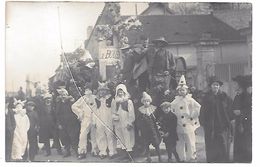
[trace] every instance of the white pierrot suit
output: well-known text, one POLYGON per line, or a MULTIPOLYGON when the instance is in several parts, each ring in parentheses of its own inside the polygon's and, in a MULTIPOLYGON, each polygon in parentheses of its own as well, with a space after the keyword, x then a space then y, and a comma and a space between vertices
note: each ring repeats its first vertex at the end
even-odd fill
POLYGON ((134 151, 131 149, 133 149, 135 142, 135 137, 134 124, 135 118, 134 107, 133 102, 129 99, 129 95, 126 86, 123 84, 119 84, 116 89, 116 96, 114 100, 113 98, 111 109, 112 107, 113 117, 113 123, 115 128, 115 132, 118 137, 120 141, 119 142, 122 148, 122 149, 126 149, 126 151, 134 151), (119 98, 117 95, 119 89, 121 89, 125 94, 124 98, 119 98), (131 126, 128 129, 127 126, 131 126))
POLYGON ((177 117, 177 135, 178 133, 177 150, 178 153, 181 161, 188 161, 196 158, 196 151, 195 142, 196 144, 195 130, 200 126, 199 122, 199 118, 200 110, 201 105, 192 98, 190 94, 188 94, 184 97, 180 96, 176 96, 174 101, 171 103, 173 110, 177 117), (185 149, 185 145, 187 149, 187 154, 185 150, 185 149))
POLYGON ((16 114, 14 116, 16 124, 16 126, 14 132, 13 142, 12 147, 11 158, 14 160, 22 160, 22 156, 24 155, 27 145, 28 140, 27 133, 30 127, 30 122, 28 117, 26 114, 26 110, 24 109, 22 109, 22 104, 18 104, 16 108, 14 110, 16 114))
POLYGON ((86 151, 87 145, 87 136, 90 131, 91 133, 91 139, 92 149, 92 153, 97 153, 97 147, 95 134, 96 128, 94 128, 95 126, 95 119, 93 118, 96 110, 95 96, 90 93, 91 94, 85 95, 77 100, 72 106, 72 110, 77 116, 80 122, 81 126, 79 140, 79 146, 78 151, 80 154, 84 154, 87 153, 87 149, 86 151))
POLYGON ((116 138, 113 131, 112 116, 111 106, 110 108, 107 103, 107 102, 111 95, 107 95, 107 96, 95 99, 98 100, 100 102, 100 106, 98 107, 97 108, 96 127, 97 127, 96 132, 96 136, 98 148, 100 150, 99 155, 102 156, 107 154, 106 149, 107 151, 107 147, 109 151, 109 156, 112 156, 116 154, 116 138))

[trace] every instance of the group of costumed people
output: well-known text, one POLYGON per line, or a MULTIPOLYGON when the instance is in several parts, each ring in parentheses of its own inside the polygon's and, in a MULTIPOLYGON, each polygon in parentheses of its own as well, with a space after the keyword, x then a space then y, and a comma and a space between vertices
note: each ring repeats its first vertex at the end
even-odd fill
POLYGON ((148 48, 147 37, 141 37, 142 45, 126 46, 122 48, 124 64, 122 72, 124 82, 118 83, 113 91, 106 82, 98 82, 98 86, 95 90, 90 86, 85 86, 84 95, 74 98, 64 84, 60 84, 51 94, 38 94, 34 97, 25 101, 9 100, 6 115, 6 159, 21 161, 27 159, 33 162, 39 149, 38 144, 43 142, 47 157, 51 155, 50 139, 53 139, 53 145, 59 154, 69 158, 72 149, 78 159, 85 159, 89 149, 93 156, 98 156, 102 159, 108 157, 112 159, 118 156, 134 161, 135 156, 144 150, 147 157, 147 162, 151 162, 150 151, 150 144, 154 146, 158 155, 158 161, 162 162, 160 146, 162 140, 165 144, 169 162, 173 162, 172 153, 175 157, 176 162, 196 162, 197 157, 196 138, 196 129, 202 125, 205 133, 205 147, 207 162, 229 162, 231 124, 235 124, 234 141, 234 162, 251 162, 252 143, 251 88, 251 76, 239 76, 234 79, 238 93, 233 101, 220 88, 224 83, 215 77, 209 79, 208 90, 198 102, 191 93, 183 75, 177 83, 174 79, 175 58, 165 47, 169 43, 162 37, 153 41, 155 47, 148 48))

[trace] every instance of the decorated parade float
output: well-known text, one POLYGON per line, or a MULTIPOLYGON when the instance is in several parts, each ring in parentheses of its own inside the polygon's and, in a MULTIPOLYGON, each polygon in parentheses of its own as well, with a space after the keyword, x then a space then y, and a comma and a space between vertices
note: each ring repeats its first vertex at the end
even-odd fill
MULTIPOLYGON (((124 56, 120 49, 129 46, 138 45, 140 41, 138 41, 131 39, 131 42, 129 39, 133 33, 138 34, 144 33, 142 22, 141 23, 137 16, 120 16, 120 3, 105 3, 103 10, 98 18, 89 38, 85 40, 84 46, 78 47, 75 51, 68 53, 62 53, 60 56, 60 66, 55 70, 55 75, 49 78, 49 89, 51 93, 60 86, 64 84, 73 97, 77 99, 87 86, 93 90, 97 89, 98 81, 107 82, 112 91, 117 84, 123 82, 121 73, 124 65, 124 56)), ((176 60, 177 66, 173 78, 179 77, 186 72, 186 66, 184 58, 177 58, 176 60)))

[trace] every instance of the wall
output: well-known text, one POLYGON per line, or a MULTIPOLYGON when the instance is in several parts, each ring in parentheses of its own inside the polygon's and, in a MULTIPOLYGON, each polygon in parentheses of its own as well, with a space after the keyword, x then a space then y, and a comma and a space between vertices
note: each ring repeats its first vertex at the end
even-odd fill
MULTIPOLYGON (((226 92, 232 97, 234 97, 235 93, 233 89, 233 85, 232 78, 233 77, 240 74, 241 75, 245 74, 247 66, 248 58, 249 54, 250 56, 250 51, 248 46, 246 42, 241 42, 239 43, 224 43, 220 44, 215 47, 215 54, 214 58, 215 62, 215 75, 220 76, 218 77, 224 81, 224 84, 222 88, 225 92, 226 92)), ((187 67, 189 69, 186 76, 187 76, 187 83, 192 85, 196 85, 197 65, 197 52, 196 47, 190 44, 191 45, 185 45, 171 46, 167 47, 167 49, 177 56, 184 57, 186 61, 187 67)))
POLYGON ((223 64, 232 63, 236 63, 247 62, 249 54, 250 54, 249 49, 246 42, 241 42, 239 43, 226 43, 220 44, 216 52, 216 63, 223 64))
POLYGON ((170 46, 166 48, 175 55, 179 57, 183 57, 185 59, 186 63, 186 64, 188 67, 195 66, 197 65, 196 48, 190 45, 180 45, 176 46, 170 46))

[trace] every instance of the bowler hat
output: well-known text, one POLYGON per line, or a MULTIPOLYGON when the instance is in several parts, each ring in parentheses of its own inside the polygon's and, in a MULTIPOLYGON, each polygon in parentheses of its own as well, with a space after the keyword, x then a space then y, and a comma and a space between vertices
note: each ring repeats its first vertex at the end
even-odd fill
POLYGON ((164 46, 168 45, 168 43, 164 37, 160 37, 151 41, 153 42, 151 43, 155 43, 153 44, 160 42, 161 44, 162 42, 164 46))
POLYGON ((245 76, 239 75, 231 79, 234 81, 238 83, 240 87, 245 88, 246 88, 252 85, 251 76, 247 75, 249 76, 245 76))
POLYGON ((36 106, 36 104, 32 101, 28 101, 26 104, 26 106, 36 106))
POLYGON ((209 87, 210 86, 215 82, 219 83, 220 87, 221 85, 222 87, 223 83, 217 76, 211 76, 210 78, 209 76, 208 83, 209 87))

